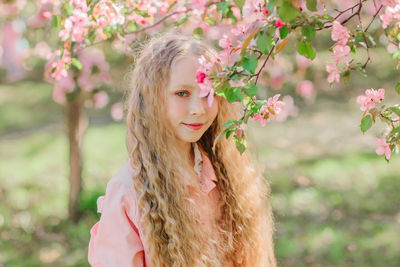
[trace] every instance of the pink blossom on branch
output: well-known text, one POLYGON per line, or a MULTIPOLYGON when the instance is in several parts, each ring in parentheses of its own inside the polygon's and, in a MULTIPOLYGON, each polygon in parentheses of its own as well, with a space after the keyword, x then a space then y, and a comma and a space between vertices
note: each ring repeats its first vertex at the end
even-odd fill
POLYGON ((200 88, 200 97, 207 97, 207 102, 209 107, 211 107, 214 100, 215 93, 211 79, 207 76, 211 70, 211 69, 215 63, 216 62, 217 62, 221 63, 221 59, 217 55, 213 55, 211 61, 207 61, 203 54, 202 56, 200 56, 198 60, 200 64, 199 68, 197 69, 196 76, 196 81, 198 84, 200 88))
POLYGON ((336 65, 331 63, 327 63, 326 69, 329 74, 327 79, 329 83, 331 83, 335 81, 337 83, 339 83, 340 79, 340 75, 336 65))
POLYGON ((350 36, 347 28, 346 27, 341 25, 340 22, 336 21, 333 22, 333 23, 331 35, 332 40, 336 41, 338 44, 342 45, 346 45, 347 42, 350 36))
POLYGON ((352 60, 351 57, 348 56, 350 52, 350 47, 346 45, 342 45, 338 44, 337 45, 333 47, 333 54, 329 55, 334 59, 337 65, 339 62, 343 62, 348 63, 352 60))
POLYGON ((376 153, 377 155, 381 155, 385 154, 385 158, 388 160, 390 159, 392 152, 389 146, 384 139, 382 139, 376 138, 375 141, 378 146, 376 149, 376 153))
POLYGON ((360 110, 365 111, 375 107, 375 103, 379 103, 383 101, 384 99, 385 89, 381 88, 377 90, 372 89, 368 89, 365 91, 365 95, 361 95, 357 97, 357 101, 361 106, 360 105, 360 110))
POLYGON ((256 113, 251 117, 249 118, 253 121, 258 121, 261 126, 265 126, 270 120, 276 119, 278 114, 282 111, 282 109, 285 104, 284 102, 278 100, 281 94, 277 94, 272 97, 268 98, 267 103, 267 104, 262 106, 261 111, 260 113, 256 113))

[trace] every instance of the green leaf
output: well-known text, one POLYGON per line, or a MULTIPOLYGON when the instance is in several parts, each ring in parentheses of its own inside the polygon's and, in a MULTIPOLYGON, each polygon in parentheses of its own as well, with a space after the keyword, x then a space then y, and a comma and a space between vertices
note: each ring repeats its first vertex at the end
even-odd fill
POLYGON ((228 139, 230 135, 234 132, 235 132, 235 129, 228 129, 230 130, 226 130, 226 136, 225 134, 226 139, 228 139))
POLYGON ((310 41, 311 40, 315 37, 315 28, 312 26, 310 25, 306 25, 302 27, 302 33, 305 38, 310 41))
POLYGON ((392 111, 398 116, 400 116, 400 108, 393 106, 395 107, 389 107, 388 109, 392 111))
POLYGON ((232 87, 232 88, 225 90, 225 95, 228 102, 231 103, 237 100, 241 101, 243 97, 242 93, 240 89, 241 88, 236 87, 232 87))
POLYGON ((185 14, 181 15, 175 22, 175 26, 178 26, 184 23, 188 18, 189 17, 185 14))
POLYGON ((229 10, 229 3, 224 1, 220 2, 217 2, 216 5, 217 7, 217 11, 221 13, 224 17, 228 14, 229 10))
POLYGON ((261 32, 263 33, 260 33, 257 39, 257 47, 259 48, 262 53, 267 54, 272 47, 273 46, 272 43, 273 41, 271 36, 266 32, 261 32))
POLYGON ((76 58, 72 58, 72 64, 76 69, 81 70, 82 68, 83 67, 81 62, 76 58))
POLYGON ((61 21, 61 17, 59 16, 53 16, 53 25, 55 28, 59 28, 60 26, 61 21))
POLYGON ((234 0, 234 2, 238 8, 239 7, 241 10, 243 6, 244 6, 245 2, 245 0, 234 0))
POLYGON ((315 58, 316 54, 315 50, 312 48, 311 43, 307 41, 304 41, 300 43, 298 47, 298 52, 299 54, 304 56, 312 60, 315 58))
POLYGON ((395 86, 395 90, 399 95, 400 93, 400 82, 397 82, 395 86))
POLYGON ((231 126, 235 124, 235 121, 233 120, 229 120, 229 121, 223 124, 222 127, 223 128, 231 126))
POLYGON ((249 96, 255 96, 257 93, 258 89, 256 85, 252 84, 248 85, 243 88, 246 95, 249 96))
POLYGON ((126 29, 128 33, 135 32, 137 29, 137 25, 135 21, 133 20, 131 20, 127 23, 126 28, 126 29))
POLYGON ((242 65, 244 69, 248 70, 250 73, 254 74, 256 67, 257 69, 258 60, 256 56, 255 55, 251 55, 248 57, 243 57, 242 61, 242 65))
POLYGON ((198 27, 194 29, 192 35, 193 33, 193 37, 198 40, 201 40, 203 36, 204 33, 202 28, 200 27, 198 27))
POLYGON ((72 16, 73 13, 72 13, 69 3, 66 3, 62 6, 61 11, 68 16, 72 16))
POLYGON ((283 22, 288 22, 292 20, 301 14, 299 10, 293 7, 290 0, 284 0, 283 4, 277 7, 279 17, 281 18, 283 22))
POLYGON ((335 18, 327 14, 324 14, 320 17, 323 19, 329 20, 330 21, 334 21, 335 19, 335 18))
POLYGON ((242 154, 246 149, 246 140, 244 139, 239 140, 236 136, 234 136, 233 141, 237 148, 240 153, 241 156, 242 154))
POLYGON ((280 34, 280 38, 283 39, 285 39, 287 36, 289 32, 289 29, 286 25, 282 27, 279 29, 280 34))
POLYGON ((361 122, 361 128, 360 126, 362 133, 363 131, 363 135, 368 129, 370 129, 372 125, 372 119, 370 115, 369 114, 365 116, 364 117, 361 122))
POLYGON ((317 0, 306 0, 306 6, 308 10, 313 12, 317 11, 317 0))
POLYGON ((273 10, 276 2, 276 0, 269 0, 268 3, 268 9, 270 12, 271 14, 273 10))

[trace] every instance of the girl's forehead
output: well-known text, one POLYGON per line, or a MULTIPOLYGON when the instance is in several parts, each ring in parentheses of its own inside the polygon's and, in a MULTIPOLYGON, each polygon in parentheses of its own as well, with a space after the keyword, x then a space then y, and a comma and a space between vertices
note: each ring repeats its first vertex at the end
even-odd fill
POLYGON ((183 84, 191 85, 195 85, 196 83, 195 79, 197 70, 199 66, 199 61, 198 63, 197 57, 192 56, 188 56, 181 59, 171 66, 170 79, 170 87, 172 87, 183 84))

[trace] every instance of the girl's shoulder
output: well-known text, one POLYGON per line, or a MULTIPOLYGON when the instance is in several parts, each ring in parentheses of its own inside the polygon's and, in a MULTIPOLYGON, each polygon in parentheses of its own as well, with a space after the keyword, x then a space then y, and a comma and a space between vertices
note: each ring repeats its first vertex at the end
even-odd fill
POLYGON ((106 186, 105 195, 101 196, 97 199, 97 208, 99 213, 103 213, 103 208, 119 207, 123 207, 126 209, 129 216, 132 219, 136 217, 137 211, 136 203, 137 197, 133 183, 132 178, 134 172, 131 166, 130 161, 127 161, 117 172, 109 181, 106 186))
POLYGON ((109 181, 107 185, 107 187, 110 186, 117 184, 122 185, 129 188, 133 188, 133 183, 132 178, 134 174, 134 171, 130 163, 130 160, 128 160, 117 172, 109 181))

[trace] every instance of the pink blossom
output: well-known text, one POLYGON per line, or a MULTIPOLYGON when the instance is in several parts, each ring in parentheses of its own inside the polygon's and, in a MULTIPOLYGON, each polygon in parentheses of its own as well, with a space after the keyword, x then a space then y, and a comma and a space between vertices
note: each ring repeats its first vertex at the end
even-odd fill
POLYGON ((282 109, 276 116, 276 121, 285 121, 289 116, 294 117, 296 117, 298 114, 298 110, 297 106, 294 105, 294 101, 292 97, 289 95, 287 95, 283 97, 282 101, 284 104, 283 108, 282 109))
POLYGON ((380 14, 380 18, 382 21, 382 27, 385 29, 391 22, 393 18, 393 15, 391 11, 390 12, 388 8, 386 8, 385 13, 381 15, 380 14))
POLYGON ((279 19, 277 19, 275 23, 275 25, 278 29, 284 26, 285 24, 279 19))
POLYGON ((304 69, 308 67, 308 66, 312 61, 309 59, 297 53, 296 54, 296 60, 298 68, 304 69))
POLYGON ((395 6, 396 4, 396 0, 382 0, 382 5, 387 6, 392 5, 390 6, 395 6))
POLYGON ((339 45, 344 45, 347 43, 348 39, 350 36, 346 27, 341 25, 340 22, 336 21, 333 22, 333 23, 331 35, 332 40, 337 41, 339 45))
POLYGON ((52 17, 52 13, 48 11, 44 11, 41 13, 41 17, 44 19, 50 19, 52 17))
POLYGON ((56 81, 54 85, 52 98, 56 103, 63 104, 66 100, 66 94, 73 91, 75 87, 75 83, 72 77, 72 75, 67 73, 66 77, 61 77, 60 79, 56 81))
POLYGON ((109 100, 109 98, 106 92, 102 91, 99 92, 93 95, 93 100, 95 109, 96 108, 102 108, 106 106, 109 100))
POLYGON ((46 66, 46 71, 51 75, 47 78, 53 78, 57 80, 61 79, 62 77, 66 77, 68 73, 65 67, 67 65, 71 64, 71 58, 69 55, 69 51, 65 50, 64 49, 63 55, 60 59, 61 54, 61 50, 58 50, 53 53, 49 54, 47 58, 49 62, 46 66))
POLYGON ((308 80, 304 80, 297 86, 296 91, 296 92, 304 98, 309 100, 313 100, 315 94, 314 91, 314 86, 312 82, 308 80))
POLYGON ((111 114, 112 118, 116 121, 121 121, 123 118, 123 104, 120 102, 113 104, 111 108, 111 114))
POLYGON ((334 54, 330 55, 333 59, 335 59, 336 64, 340 63, 338 62, 343 62, 347 63, 351 61, 351 57, 348 56, 350 52, 350 47, 346 45, 345 46, 338 44, 337 45, 333 47, 333 53, 334 54))
POLYGON ((329 74, 327 79, 329 83, 332 83, 334 80, 337 84, 340 80, 340 75, 336 65, 331 63, 327 63, 326 69, 329 74))
POLYGON ((207 95, 207 102, 209 107, 211 107, 214 99, 214 94, 215 94, 214 90, 213 85, 210 79, 208 77, 204 79, 203 83, 199 84, 200 89, 200 93, 199 96, 202 97, 206 97, 207 95))
POLYGON ((358 102, 361 106, 360 105, 360 110, 365 111, 367 110, 375 107, 375 103, 377 102, 381 103, 384 99, 385 90, 382 88, 381 88, 377 90, 372 89, 368 89, 365 91, 365 95, 361 95, 357 97, 357 104, 358 102))
POLYGON ((93 49, 91 50, 84 50, 84 53, 80 54, 78 58, 82 64, 82 69, 78 78, 78 83, 81 88, 86 91, 92 91, 93 89, 101 87, 103 83, 110 83, 111 80, 108 73, 109 69, 109 65, 105 60, 103 52, 101 50, 93 49), (97 70, 96 74, 93 70, 97 70))
POLYGON ((205 73, 200 71, 201 72, 197 72, 196 77, 196 82, 199 83, 203 83, 205 78, 206 78, 206 74, 205 73))
POLYGON ((381 155, 385 154, 385 158, 388 160, 390 159, 392 152, 389 146, 384 139, 375 138, 375 143, 379 146, 376 149, 376 154, 380 156, 381 155))
POLYGON ((220 39, 219 44, 220 47, 224 49, 229 48, 231 45, 231 41, 229 37, 225 34, 224 34, 222 39, 220 39))
POLYGON ((250 119, 253 121, 258 121, 261 126, 265 126, 270 120, 275 119, 276 119, 277 115, 281 112, 283 107, 284 107, 285 103, 281 101, 278 101, 280 94, 277 94, 272 97, 268 98, 267 103, 267 104, 262 106, 261 111, 260 113, 255 113, 250 119))
POLYGON ((246 32, 249 25, 241 24, 237 23, 239 24, 234 28, 231 29, 231 33, 235 36, 244 36, 246 32))
POLYGON ((192 2, 191 0, 194 9, 201 10, 203 11, 208 1, 206 0, 193 0, 192 2))
POLYGON ((267 14, 268 16, 270 12, 269 12, 268 8, 264 8, 262 12, 263 14, 267 16, 267 14))

